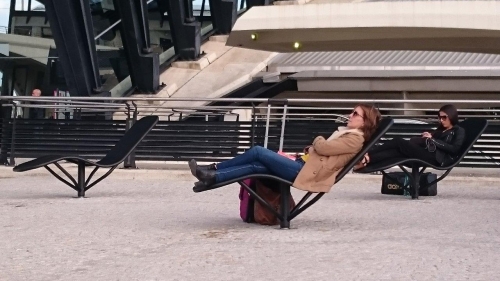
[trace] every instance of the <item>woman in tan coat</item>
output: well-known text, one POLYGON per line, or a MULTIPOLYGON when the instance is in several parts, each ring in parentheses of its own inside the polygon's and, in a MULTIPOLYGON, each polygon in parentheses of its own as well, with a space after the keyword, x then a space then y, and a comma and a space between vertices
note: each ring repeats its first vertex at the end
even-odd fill
POLYGON ((203 189, 214 184, 257 173, 274 175, 292 182, 294 187, 311 192, 329 192, 334 183, 337 174, 361 149, 364 142, 370 138, 378 126, 380 119, 380 112, 371 105, 358 104, 349 116, 349 120, 346 127, 340 127, 327 139, 321 136, 316 137, 312 145, 305 148, 306 155, 301 157, 294 161, 265 148, 257 146, 234 158, 220 163, 203 166, 197 165, 195 160, 188 161, 192 173, 200 182, 196 183, 194 189, 203 189))

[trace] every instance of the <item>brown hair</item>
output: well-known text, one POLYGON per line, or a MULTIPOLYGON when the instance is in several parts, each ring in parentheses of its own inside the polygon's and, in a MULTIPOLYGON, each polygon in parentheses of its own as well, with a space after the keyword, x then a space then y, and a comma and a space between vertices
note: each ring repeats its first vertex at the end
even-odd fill
POLYGON ((364 104, 358 104, 353 108, 358 108, 358 107, 362 109, 364 113, 364 124, 360 129, 363 133, 365 142, 371 139, 372 136, 378 127, 381 119, 381 115, 379 111, 374 105, 364 104))

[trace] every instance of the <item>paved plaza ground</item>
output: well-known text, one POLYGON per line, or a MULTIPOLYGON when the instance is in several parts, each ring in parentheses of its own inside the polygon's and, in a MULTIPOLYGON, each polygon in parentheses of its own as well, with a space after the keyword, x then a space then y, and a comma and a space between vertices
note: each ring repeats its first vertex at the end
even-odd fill
MULTIPOLYGON (((100 184, 88 191, 86 199, 72 198, 77 194, 41 169, 33 173, 13 174, 10 168, 2 167, 0 173, 0 280, 500 280, 500 180, 492 177, 466 177, 456 173, 439 184, 438 196, 417 200, 380 194, 380 175, 349 175, 315 205, 292 221, 292 230, 282 230, 272 227, 243 223, 239 217, 238 189, 236 185, 198 194, 192 192, 192 177, 184 170, 118 170, 100 184)), ((302 193, 293 191, 296 198, 302 193)))

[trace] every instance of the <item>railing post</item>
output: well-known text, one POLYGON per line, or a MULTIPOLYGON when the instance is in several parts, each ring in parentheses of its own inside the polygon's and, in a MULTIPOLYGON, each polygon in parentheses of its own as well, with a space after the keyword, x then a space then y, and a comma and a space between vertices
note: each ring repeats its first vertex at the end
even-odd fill
MULTIPOLYGON (((127 105, 129 109, 128 115, 127 116, 126 127, 125 131, 128 131, 137 122, 137 116, 139 112, 137 110, 137 106, 133 101, 132 103, 134 106, 134 112, 132 118, 130 118, 130 107, 127 105)), ((137 169, 137 165, 135 163, 135 148, 130 155, 126 158, 123 164, 123 168, 128 169, 137 169)))
POLYGON ((81 120, 81 108, 76 108, 74 111, 73 119, 76 120, 81 120))
POLYGON ((256 124, 255 108, 255 104, 253 103, 252 103, 252 115, 251 132, 251 147, 254 147, 255 145, 256 124))
POLYGON ((272 104, 268 103, 267 110, 266 125, 265 129, 264 144, 264 148, 267 148, 268 144, 269 131, 270 119, 271 105, 272 104))
POLYGON ((0 138, 0 165, 9 165, 7 158, 7 142, 8 138, 7 135, 9 124, 11 117, 12 108, 10 107, 3 107, 4 103, 0 100, 0 106, 3 106, 0 110, 2 116, 0 116, 2 121, 2 124, 0 124, 2 127, 0 138))
POLYGON ((10 156, 9 166, 15 166, 15 135, 16 129, 17 111, 17 105, 14 103, 13 102, 14 117, 12 121, 12 133, 11 137, 10 156))
MULTIPOLYGON (((287 112, 288 100, 286 99, 269 99, 268 102, 267 122, 266 125, 266 139, 268 138, 269 124, 271 104, 274 104, 283 105, 283 109, 282 124, 280 136, 279 147, 278 151, 282 151, 283 147, 284 139, 284 135, 286 119, 287 112)), ((265 146, 267 149, 267 140, 265 140, 265 146)))
MULTIPOLYGON (((132 103, 135 107, 133 115, 131 118, 130 110, 130 106, 127 104, 128 111, 127 115, 126 124, 126 131, 130 130, 137 120, 138 111, 137 110, 137 106, 133 101, 132 103)), ((131 169, 129 168, 136 169, 137 167, 135 161, 135 148, 125 160, 124 163, 124 168, 127 169, 131 169)))
POLYGON ((284 139, 285 126, 286 122, 287 106, 287 103, 285 103, 283 108, 282 125, 280 137, 279 150, 280 151, 284 150, 283 149, 284 139))

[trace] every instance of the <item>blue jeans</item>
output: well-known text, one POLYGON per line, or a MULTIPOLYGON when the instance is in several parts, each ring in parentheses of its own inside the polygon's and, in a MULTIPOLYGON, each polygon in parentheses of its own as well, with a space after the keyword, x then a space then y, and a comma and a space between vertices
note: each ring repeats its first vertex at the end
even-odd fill
POLYGON ((274 175, 289 181, 293 182, 303 166, 303 162, 297 162, 280 155, 275 152, 259 146, 255 146, 244 153, 232 159, 217 164, 216 177, 216 183, 227 181, 243 176, 257 173, 274 175))

